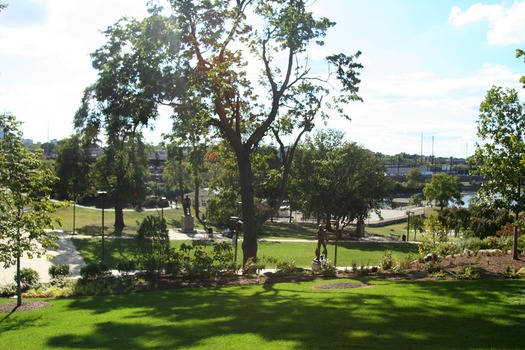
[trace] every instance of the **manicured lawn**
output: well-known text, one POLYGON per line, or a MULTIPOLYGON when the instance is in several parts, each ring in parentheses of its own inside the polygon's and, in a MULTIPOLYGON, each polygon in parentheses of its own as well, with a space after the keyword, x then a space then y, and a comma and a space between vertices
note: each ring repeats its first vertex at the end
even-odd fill
MULTIPOLYGON (((62 219, 62 226, 60 228, 70 232, 73 231, 73 218, 75 218, 75 229, 79 234, 92 235, 101 235, 102 215, 101 210, 79 207, 74 210, 72 205, 58 210, 52 215, 62 219)), ((139 226, 136 222, 141 222, 147 215, 163 215, 167 222, 170 228, 180 227, 181 223, 182 207, 178 209, 172 209, 166 208, 162 211, 161 209, 156 210, 140 211, 128 210, 124 211, 124 220, 127 228, 122 234, 129 235, 135 234, 139 226)), ((115 216, 113 210, 106 209, 104 212, 104 225, 106 228, 106 234, 110 235, 114 233, 113 225, 115 216)), ((197 227, 198 222, 195 219, 197 227)))
MULTIPOLYGON (((63 223, 61 228, 70 232, 73 230, 73 216, 75 217, 75 228, 78 233, 90 235, 101 235, 101 222, 102 214, 100 210, 77 207, 74 215, 73 206, 58 209, 53 215, 62 219, 63 223)), ((273 222, 268 221, 264 225, 262 230, 259 235, 261 239, 278 239, 282 240, 293 239, 315 239, 316 225, 309 222, 273 222)), ((148 215, 161 215, 162 213, 160 209, 152 211, 143 211, 139 212, 127 209, 124 213, 124 217, 127 228, 123 233, 125 235, 134 235, 139 226, 136 222, 141 222, 148 215)), ((406 234, 406 223, 401 223, 380 227, 366 227, 366 233, 387 236, 391 234, 401 235, 406 234)), ((178 209, 164 209, 163 214, 167 221, 169 228, 181 228, 182 207, 178 209)), ((114 211, 106 209, 104 214, 105 218, 106 234, 110 235, 114 233, 113 225, 114 221, 114 211)), ((196 219, 195 223, 196 229, 203 229, 196 219)), ((411 230, 409 238, 413 239, 413 233, 411 230)), ((223 228, 213 228, 217 231, 222 231, 223 228)), ((355 230, 355 227, 349 227, 348 230, 355 230)))
POLYGON ((362 288, 336 289, 313 289, 317 285, 331 283, 326 281, 215 288, 187 289, 139 293, 128 295, 51 300, 52 306, 41 310, 0 315, 0 343, 3 349, 150 349, 355 349, 518 349, 522 348, 525 320, 525 280, 451 281, 390 281, 344 280, 344 282, 367 282, 369 286, 362 288))
MULTIPOLYGON (((377 265, 386 251, 390 249, 398 259, 403 260, 411 253, 414 259, 417 255, 418 249, 416 245, 399 243, 375 243, 339 242, 337 265, 349 267, 355 263, 357 266, 366 265, 377 265)), ((272 258, 278 261, 286 261, 295 260, 297 267, 310 267, 315 255, 316 242, 259 242, 259 258, 272 258)), ((133 239, 105 239, 105 262, 113 269, 119 261, 132 260, 135 243, 133 239)), ((101 252, 101 239, 95 238, 93 239, 73 239, 75 246, 87 263, 100 262, 101 252)), ((328 246, 328 258, 334 263, 335 246, 331 242, 328 246)), ((191 241, 172 241, 171 245, 177 249, 182 243, 191 244, 191 241)), ((242 256, 241 248, 239 245, 239 262, 242 256)), ((211 242, 208 242, 208 248, 211 254, 211 242)), ((274 268, 273 264, 268 264, 266 268, 274 268)))

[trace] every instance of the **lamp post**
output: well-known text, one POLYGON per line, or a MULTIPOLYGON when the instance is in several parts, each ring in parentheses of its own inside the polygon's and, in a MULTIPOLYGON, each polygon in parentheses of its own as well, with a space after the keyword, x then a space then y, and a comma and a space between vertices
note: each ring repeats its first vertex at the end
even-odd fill
POLYGON ((164 202, 166 201, 166 197, 161 197, 161 216, 163 220, 164 218, 164 202))
POLYGON ((407 231, 406 240, 408 243, 409 239, 410 222, 410 214, 414 214, 410 211, 408 211, 406 212, 407 216, 407 231))
POLYGON ((105 230, 104 223, 104 219, 105 197, 107 196, 107 192, 105 191, 99 191, 97 192, 102 201, 102 226, 101 230, 102 240, 102 254, 101 261, 104 262, 105 251, 104 250, 104 236, 105 230))

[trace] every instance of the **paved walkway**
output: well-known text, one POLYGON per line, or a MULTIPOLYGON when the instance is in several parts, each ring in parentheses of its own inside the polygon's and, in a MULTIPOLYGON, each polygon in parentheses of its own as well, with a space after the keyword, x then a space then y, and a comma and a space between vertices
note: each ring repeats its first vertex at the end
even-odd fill
MULTIPOLYGON (((26 256, 21 258, 21 268, 31 268, 37 271, 40 277, 40 281, 45 283, 50 281, 49 268, 53 265, 57 265, 61 263, 69 264, 73 276, 79 276, 80 268, 86 265, 86 264, 76 249, 70 238, 72 236, 64 234, 62 231, 56 231, 58 235, 58 241, 59 247, 55 250, 48 250, 47 254, 39 258, 30 259, 26 256)), ((5 284, 14 283, 14 276, 16 272, 16 264, 6 269, 0 269, 0 284, 5 284)))
MULTIPOLYGON (((58 240, 59 247, 55 250, 49 250, 46 255, 40 258, 36 258, 30 259, 25 256, 21 258, 21 268, 31 268, 37 271, 39 274, 41 282, 46 283, 50 281, 49 268, 53 265, 57 265, 61 263, 69 264, 73 277, 79 277, 79 273, 81 268, 87 264, 85 262, 76 249, 71 239, 73 237, 81 239, 88 239, 94 237, 79 235, 74 236, 65 233, 61 230, 57 230, 58 240)), ((204 240, 208 239, 207 234, 203 231, 197 231, 193 233, 184 233, 174 229, 169 229, 170 240, 204 240)), ((14 283, 14 276, 16 272, 16 265, 6 269, 0 268, 0 285, 14 283)), ((358 242, 400 242, 381 237, 368 236, 364 238, 360 238, 358 242)), ((259 240, 262 241, 308 242, 315 243, 317 242, 314 240, 297 239, 291 240, 265 239, 259 240)), ((231 239, 216 233, 214 236, 214 241, 231 241, 231 239)), ((116 239, 113 237, 106 239, 116 239)))

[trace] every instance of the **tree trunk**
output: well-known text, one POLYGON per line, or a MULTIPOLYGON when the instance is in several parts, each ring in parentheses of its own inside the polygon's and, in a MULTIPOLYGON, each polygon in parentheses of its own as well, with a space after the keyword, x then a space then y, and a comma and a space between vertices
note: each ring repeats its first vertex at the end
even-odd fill
POLYGON ((22 298, 21 279, 21 270, 20 251, 19 254, 17 257, 17 268, 16 272, 17 276, 17 307, 23 306, 22 305, 22 298))
POLYGON ((243 253, 243 266, 245 266, 247 261, 251 259, 255 262, 257 258, 257 251, 258 247, 257 242, 257 224, 255 216, 253 181, 252 182, 253 176, 248 152, 244 150, 241 152, 237 153, 240 175, 240 185, 242 205, 241 210, 242 215, 241 219, 243 223, 243 241, 242 245, 243 253))
POLYGON ((179 156, 178 160, 179 162, 179 166, 178 171, 179 169, 178 178, 178 183, 180 195, 180 201, 177 198, 177 202, 180 202, 181 204, 182 205, 184 198, 184 188, 183 169, 183 148, 179 146, 179 156))
POLYGON ((116 233, 120 233, 124 230, 125 226, 124 219, 123 211, 124 207, 124 204, 122 200, 118 194, 116 194, 114 198, 114 204, 115 220, 114 225, 115 231, 116 233))
POLYGON ((519 233, 518 224, 519 212, 515 213, 514 233, 513 236, 513 260, 517 260, 519 259, 518 250, 518 239, 519 233))

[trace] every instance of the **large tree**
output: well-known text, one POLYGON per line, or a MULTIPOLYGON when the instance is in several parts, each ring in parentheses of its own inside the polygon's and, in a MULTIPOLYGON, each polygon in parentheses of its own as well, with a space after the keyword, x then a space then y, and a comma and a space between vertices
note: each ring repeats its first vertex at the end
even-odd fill
POLYGON ((85 90, 81 106, 75 116, 75 126, 82 134, 87 142, 98 139, 103 131, 105 137, 100 142, 105 145, 103 157, 97 160, 94 173, 99 180, 99 189, 107 191, 111 197, 115 208, 115 229, 120 232, 124 227, 123 208, 127 203, 140 200, 135 196, 144 194, 147 175, 146 160, 141 132, 143 128, 151 126, 150 122, 158 116, 158 101, 170 99, 171 88, 159 89, 163 82, 171 77, 170 68, 166 66, 165 59, 166 52, 172 53, 176 52, 172 30, 161 15, 153 8, 150 16, 141 21, 123 19, 104 31, 109 41, 92 54, 93 66, 99 73, 98 80, 85 90))
POLYGON ((294 166, 290 183, 290 194, 298 204, 304 215, 309 216, 315 215, 319 224, 324 219, 329 230, 331 221, 326 219, 331 217, 333 208, 332 203, 333 189, 335 185, 331 180, 336 174, 333 167, 327 164, 330 156, 344 141, 344 133, 338 130, 330 129, 317 131, 313 136, 308 135, 298 148, 297 155, 294 160, 294 166))
POLYGON ((353 143, 346 142, 341 144, 343 133, 333 130, 318 132, 313 140, 308 138, 298 153, 294 167, 294 174, 291 187, 298 201, 302 203, 302 208, 306 214, 315 213, 326 221, 327 228, 330 228, 330 219, 334 218, 339 227, 338 234, 340 234, 343 228, 355 220, 359 222, 365 220, 371 211, 378 210, 384 205, 393 186, 392 182, 385 177, 385 168, 383 162, 371 152, 353 143))
POLYGON ((340 228, 339 233, 340 235, 342 228, 357 220, 358 227, 362 227, 364 221, 373 210, 378 213, 388 201, 389 194, 393 188, 393 182, 385 176, 386 170, 382 160, 374 156, 372 152, 359 146, 355 143, 346 143, 331 153, 328 165, 333 174, 332 183, 331 202, 333 207, 332 212, 340 228))
POLYGON ((22 304, 20 271, 21 265, 20 259, 25 253, 30 259, 34 256, 41 257, 45 252, 45 248, 57 247, 55 231, 45 230, 52 227, 57 221, 51 218, 50 213, 54 212, 60 205, 59 203, 52 203, 50 199, 51 187, 55 179, 51 171, 44 165, 42 150, 38 149, 33 153, 22 144, 22 135, 15 117, 11 115, 2 115, 0 119, 0 130, 3 136, 0 141, 0 261, 6 268, 15 264, 17 268, 18 298, 17 303, 18 307, 22 304))
MULTIPOLYGON (((474 158, 478 166, 477 171, 488 179, 478 192, 482 202, 491 203, 497 207, 507 209, 513 213, 517 222, 520 213, 525 209, 525 203, 524 199, 525 189, 524 183, 525 175, 525 121, 524 106, 520 103, 517 90, 494 86, 487 93, 485 99, 480 106, 480 113, 478 121, 478 135, 483 142, 477 144, 474 158)), ((518 259, 518 249, 517 242, 519 233, 517 223, 514 234, 513 259, 518 259)))
POLYGON ((171 0, 170 3, 181 40, 180 66, 185 67, 184 77, 187 81, 189 89, 198 89, 200 98, 210 107, 209 123, 218 129, 235 154, 239 171, 244 237, 243 247, 244 261, 257 258, 257 218, 255 212, 252 160, 253 151, 265 136, 271 134, 280 145, 284 171, 280 197, 276 203, 277 207, 284 197, 294 150, 301 135, 311 130, 317 117, 328 117, 328 108, 343 114, 342 105, 351 101, 361 99, 357 96, 358 70, 362 66, 354 61, 361 53, 353 55, 338 54, 326 57, 327 65, 333 68, 326 77, 322 77, 310 67, 308 52, 314 44, 322 45, 322 38, 334 23, 325 18, 315 19, 303 0, 273 0, 269 1, 245 0, 212 2, 206 1, 171 0), (284 145, 283 136, 297 136, 288 147, 284 145), (259 78, 248 75, 248 68, 260 69, 259 78), (328 101, 331 91, 333 99, 328 101))

